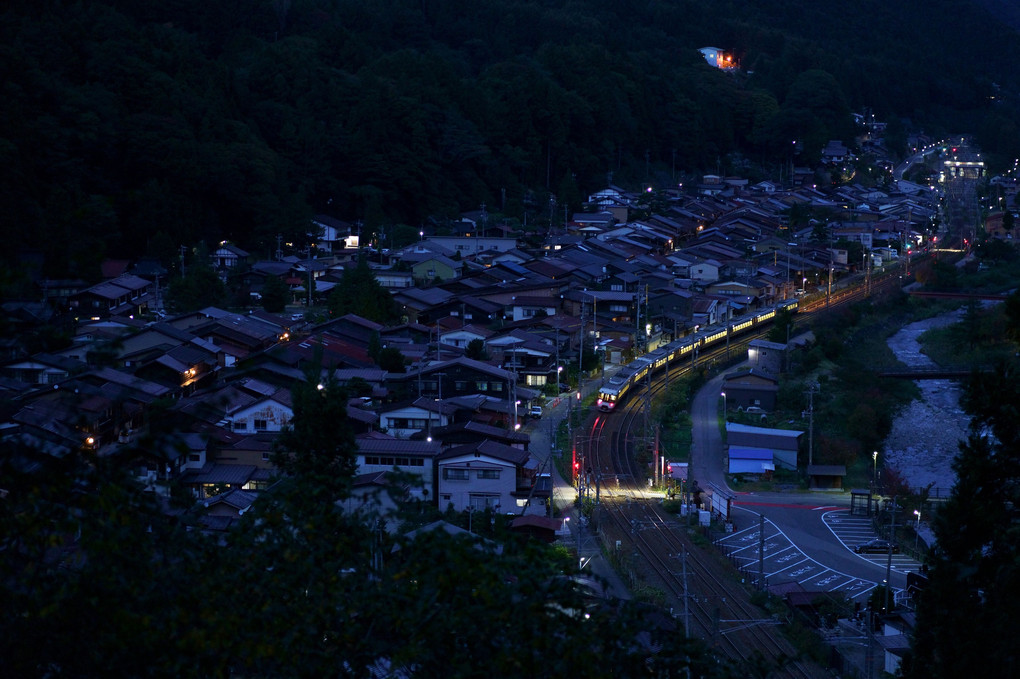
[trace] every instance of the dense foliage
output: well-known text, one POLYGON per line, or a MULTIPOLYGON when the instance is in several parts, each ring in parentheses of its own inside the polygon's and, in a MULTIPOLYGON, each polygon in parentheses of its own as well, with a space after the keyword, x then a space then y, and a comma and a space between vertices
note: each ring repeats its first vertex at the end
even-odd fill
POLYGON ((254 253, 273 252, 277 236, 301 246, 310 215, 320 211, 363 223, 366 241, 395 231, 394 222, 439 227, 445 217, 486 204, 493 216, 557 218, 607 181, 668 187, 706 170, 767 175, 792 162, 808 164, 830 137, 852 142, 851 110, 869 110, 890 124, 890 140, 902 142, 911 127, 931 133, 972 130, 988 153, 1019 157, 1013 112, 1018 42, 1014 34, 970 4, 939 0, 919 6, 874 0, 840 5, 806 2, 703 3, 684 0, 654 3, 461 0, 251 0, 227 5, 194 0, 63 2, 9 2, 0 16, 0 65, 5 73, 0 108, 0 234, 9 258, 30 250, 43 257, 22 260, 51 276, 96 278, 102 258, 156 254, 172 271, 179 247, 231 239, 254 253), (710 44, 733 50, 744 69, 731 75, 709 67, 696 49, 710 44))
POLYGON ((1017 415, 1020 405, 1016 362, 1002 365, 998 372, 975 375, 968 386, 964 405, 974 416, 970 438, 963 444, 953 467, 958 477, 951 498, 935 516, 934 527, 938 546, 931 559, 930 581, 920 599, 916 632, 911 655, 905 662, 904 677, 955 677, 979 665, 989 677, 1011 677, 1016 675, 1017 596, 1020 591, 1020 536, 1016 510, 1020 503, 1020 434, 1017 415), (960 620, 981 621, 974 625, 959 625, 960 620))
POLYGON ((292 677, 437 676, 575 676, 579 666, 591 677, 667 676, 669 672, 709 677, 732 676, 701 643, 684 641, 669 616, 652 616, 641 606, 590 597, 572 578, 576 559, 537 541, 515 538, 499 525, 485 530, 493 539, 438 530, 411 535, 382 530, 386 523, 406 529, 432 519, 425 507, 407 498, 402 482, 394 483, 389 493, 398 508, 392 515, 351 494, 354 446, 345 422, 346 393, 331 383, 304 382, 295 389, 293 429, 284 436, 275 459, 288 472, 225 532, 205 534, 189 502, 167 512, 166 497, 144 490, 122 472, 129 460, 89 456, 85 451, 70 451, 61 459, 24 449, 0 458, 0 554, 0 655, 6 676, 292 677), (13 464, 35 458, 36 465, 13 464))

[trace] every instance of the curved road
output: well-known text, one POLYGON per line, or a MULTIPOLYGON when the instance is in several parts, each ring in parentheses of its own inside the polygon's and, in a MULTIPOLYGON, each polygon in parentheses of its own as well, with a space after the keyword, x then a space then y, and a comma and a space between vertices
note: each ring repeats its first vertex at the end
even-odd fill
MULTIPOLYGON (((894 592, 906 589, 906 571, 919 570, 920 564, 904 555, 894 555, 890 561, 886 554, 857 555, 851 547, 875 537, 870 518, 849 515, 849 493, 836 491, 798 492, 734 493, 730 518, 735 530, 717 542, 753 575, 760 570, 770 585, 795 582, 806 590, 842 590, 851 598, 861 600, 876 586, 885 582, 888 573, 894 592), (759 552, 761 517, 765 519, 766 542, 763 559, 759 552)), ((719 398, 724 374, 712 378, 696 395, 691 407, 693 443, 690 467, 691 475, 703 489, 714 487, 728 490, 725 471, 723 442, 719 424, 719 398)))

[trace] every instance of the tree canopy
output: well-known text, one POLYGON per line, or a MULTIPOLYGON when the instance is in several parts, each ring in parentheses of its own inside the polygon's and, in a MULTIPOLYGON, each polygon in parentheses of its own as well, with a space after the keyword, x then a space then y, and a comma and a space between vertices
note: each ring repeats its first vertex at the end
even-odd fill
POLYGON ((182 245, 230 240, 255 253, 273 250, 277 237, 297 246, 308 243, 308 219, 318 212, 363 223, 368 234, 441 220, 486 202, 514 220, 549 218, 548 195, 575 211, 586 195, 611 183, 667 188, 706 171, 767 174, 790 162, 791 140, 810 159, 830 137, 853 143, 850 111, 868 110, 898 130, 904 117, 930 134, 974 129, 991 162, 1020 156, 1020 135, 1015 135, 1017 32, 988 14, 941 0, 919 7, 875 0, 840 5, 762 0, 739 5, 683 2, 636 4, 480 0, 476 2, 312 0, 249 3, 231 9, 192 0, 158 4, 126 0, 53 4, 15 0, 6 8, 0 30, 5 78, 0 115, 0 231, 10 265, 25 251, 41 254, 46 276, 97 278, 104 257, 135 257, 155 247, 164 259, 182 245), (742 68, 730 74, 710 67, 696 50, 713 41, 734 53, 742 68), (996 44, 996 59, 964 59, 989 44, 996 44), (953 35, 954 50, 944 50, 944 35, 953 35), (906 30, 923 22, 929 31, 906 30))
POLYGON ((517 538, 496 523, 486 540, 474 533, 421 530, 414 536, 405 532, 437 517, 407 496, 406 480, 396 475, 381 492, 390 496, 398 510, 387 514, 373 496, 353 497, 354 441, 344 417, 345 391, 334 383, 307 380, 294 389, 294 419, 275 455, 284 474, 226 531, 206 532, 200 507, 188 503, 169 513, 160 495, 144 489, 122 472, 126 460, 102 459, 75 450, 59 460, 26 448, 0 458, 0 486, 8 492, 0 506, 0 648, 9 675, 205 677, 252 676, 296 677, 315 676, 362 677, 378 672, 427 677, 524 676, 573 676, 582 665, 592 677, 653 677, 690 666, 692 676, 725 677, 728 671, 701 642, 685 641, 677 629, 650 622, 669 618, 637 604, 594 599, 574 581, 576 559, 543 543, 517 538), (30 468, 12 462, 26 455, 41 461, 30 468), (383 530, 388 522, 401 530, 383 530))

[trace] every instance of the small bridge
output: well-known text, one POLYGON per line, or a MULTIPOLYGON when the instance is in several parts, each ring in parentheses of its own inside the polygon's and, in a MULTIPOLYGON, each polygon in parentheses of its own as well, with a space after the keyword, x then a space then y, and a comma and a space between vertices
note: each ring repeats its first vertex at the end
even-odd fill
POLYGON ((912 296, 927 298, 958 299, 972 299, 998 301, 1003 301, 1010 295, 1004 294, 980 293, 954 292, 945 292, 923 291, 912 290, 908 292, 912 296))
POLYGON ((969 367, 964 366, 948 367, 931 366, 929 367, 905 368, 901 370, 882 371, 878 375, 882 378, 916 380, 949 379, 964 379, 969 377, 975 372, 993 372, 993 368, 989 366, 969 367))

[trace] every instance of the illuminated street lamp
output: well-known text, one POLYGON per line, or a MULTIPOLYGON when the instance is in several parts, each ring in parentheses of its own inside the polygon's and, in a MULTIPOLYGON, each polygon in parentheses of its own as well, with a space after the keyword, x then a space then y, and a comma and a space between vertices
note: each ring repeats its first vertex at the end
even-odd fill
POLYGON ((727 410, 727 402, 726 393, 721 391, 721 395, 723 399, 724 405, 723 414, 724 412, 724 419, 726 418, 727 410))
POLYGON ((873 476, 873 487, 877 488, 877 465, 878 451, 873 451, 873 461, 874 465, 873 476))
POLYGON ((915 552, 918 546, 919 530, 921 517, 921 512, 918 510, 914 510, 913 512, 917 519, 915 531, 915 552))

